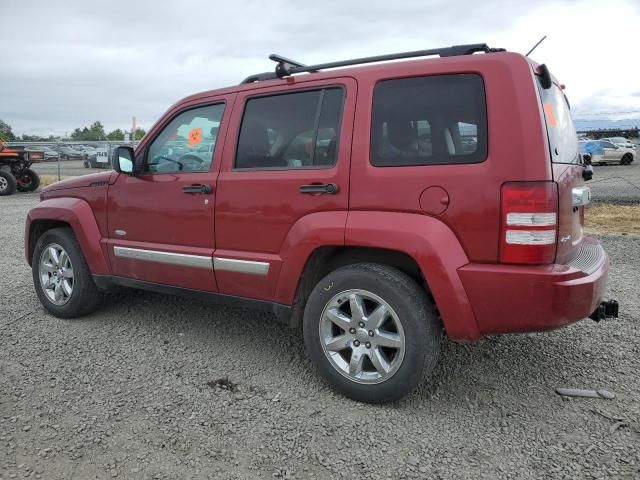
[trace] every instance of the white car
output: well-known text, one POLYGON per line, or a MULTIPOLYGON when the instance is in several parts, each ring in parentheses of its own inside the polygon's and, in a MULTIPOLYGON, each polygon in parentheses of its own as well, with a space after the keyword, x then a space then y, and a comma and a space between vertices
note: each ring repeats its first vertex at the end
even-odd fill
POLYGON ((623 137, 609 137, 605 138, 600 139, 602 140, 608 141, 620 147, 625 148, 630 148, 635 150, 636 146, 635 144, 634 144, 629 140, 623 137))
POLYGON ((606 139, 595 140, 597 141, 583 142, 585 144, 590 144, 593 148, 588 149, 588 153, 585 154, 584 158, 589 159, 593 165, 611 164, 629 165, 635 160, 636 154, 635 148, 630 148, 619 146, 612 142, 606 139))

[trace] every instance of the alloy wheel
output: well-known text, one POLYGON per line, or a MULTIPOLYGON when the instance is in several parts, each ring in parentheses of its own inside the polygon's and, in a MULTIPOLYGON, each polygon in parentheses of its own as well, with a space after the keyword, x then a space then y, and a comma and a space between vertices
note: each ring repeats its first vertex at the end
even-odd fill
POLYGON ((48 300, 55 305, 63 305, 68 302, 73 292, 74 284, 74 277, 73 266, 70 258, 67 252, 58 244, 52 243, 45 247, 41 254, 39 264, 39 275, 42 288, 48 300))
POLYGON ((323 350, 331 365, 340 373, 352 381, 364 384, 380 383, 387 380, 396 373, 402 363, 405 353, 405 336, 399 317, 390 305, 380 297, 366 290, 354 289, 342 292, 334 296, 326 305, 322 313, 319 329, 320 338, 323 350))

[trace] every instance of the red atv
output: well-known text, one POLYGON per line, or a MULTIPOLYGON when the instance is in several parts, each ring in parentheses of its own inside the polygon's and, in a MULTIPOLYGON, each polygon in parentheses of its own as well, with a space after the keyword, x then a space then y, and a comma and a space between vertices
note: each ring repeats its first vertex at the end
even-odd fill
POLYGON ((44 152, 32 151, 25 151, 23 147, 9 147, 0 137, 0 196, 7 196, 13 194, 17 190, 23 192, 30 192, 36 190, 40 183, 40 179, 37 173, 29 167, 34 163, 39 162, 44 160, 44 152))

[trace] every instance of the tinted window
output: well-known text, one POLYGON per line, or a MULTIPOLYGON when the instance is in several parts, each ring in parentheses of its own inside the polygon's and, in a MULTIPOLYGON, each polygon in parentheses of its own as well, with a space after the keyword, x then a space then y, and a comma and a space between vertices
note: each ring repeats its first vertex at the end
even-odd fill
POLYGON ((262 169, 269 168, 309 168, 335 165, 336 160, 343 101, 343 91, 340 87, 322 90, 308 91, 248 99, 246 105, 239 137, 235 164, 236 168, 262 169))
POLYGON ((371 163, 376 166, 399 166, 468 163, 482 162, 487 157, 487 134, 485 96, 481 76, 472 74, 456 74, 381 81, 374 89, 371 142, 371 163))
POLYGON ((208 171, 211 165, 218 130, 224 109, 224 104, 218 104, 192 109, 181 113, 170 122, 154 140, 150 145, 144 171, 156 173, 208 171))
POLYGON ((544 89, 539 83, 538 88, 542 102, 548 137, 551 154, 552 162, 557 163, 578 164, 580 160, 577 136, 567 100, 560 88, 554 84, 548 89, 544 89))

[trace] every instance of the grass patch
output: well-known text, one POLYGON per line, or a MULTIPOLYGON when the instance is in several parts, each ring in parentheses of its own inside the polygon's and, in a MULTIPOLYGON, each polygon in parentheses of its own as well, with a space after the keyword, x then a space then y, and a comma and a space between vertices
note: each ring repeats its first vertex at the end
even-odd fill
MULTIPOLYGON (((39 175, 40 177, 40 187, 44 187, 57 182, 58 180, 58 176, 56 175, 39 175)), ((67 176, 62 176, 61 175, 60 180, 63 180, 70 177, 67 176)))
POLYGON ((585 212, 585 231, 592 233, 608 233, 631 234, 640 234, 640 205, 591 204, 585 212))

